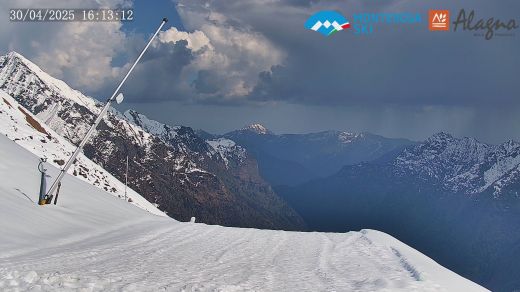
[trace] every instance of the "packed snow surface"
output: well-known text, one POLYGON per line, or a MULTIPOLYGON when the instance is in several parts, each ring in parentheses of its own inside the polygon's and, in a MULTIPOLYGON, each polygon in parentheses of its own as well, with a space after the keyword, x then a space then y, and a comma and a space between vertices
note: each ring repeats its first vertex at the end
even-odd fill
MULTIPOLYGON (((386 234, 371 230, 341 234, 325 233, 309 233, 230 228, 193 223, 181 223, 170 218, 157 216, 117 198, 71 175, 65 176, 58 204, 42 206, 36 204, 39 185, 38 158, 4 136, 0 137, 0 291, 45 291, 49 290, 90 291, 252 291, 391 291, 480 291, 485 289, 444 268, 420 253, 386 234)), ((56 175, 58 170, 49 165, 50 175, 56 175)))

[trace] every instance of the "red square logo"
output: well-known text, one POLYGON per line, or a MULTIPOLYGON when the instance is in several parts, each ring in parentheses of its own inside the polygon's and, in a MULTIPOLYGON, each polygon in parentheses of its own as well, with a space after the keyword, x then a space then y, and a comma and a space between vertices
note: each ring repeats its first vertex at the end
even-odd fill
POLYGON ((429 29, 432 31, 448 31, 449 29, 450 18, 449 14, 449 10, 429 10, 429 29))

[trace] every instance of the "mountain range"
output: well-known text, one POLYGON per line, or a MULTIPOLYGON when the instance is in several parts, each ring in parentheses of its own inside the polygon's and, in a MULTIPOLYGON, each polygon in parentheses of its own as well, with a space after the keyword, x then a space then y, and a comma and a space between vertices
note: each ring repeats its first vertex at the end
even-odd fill
POLYGON ((381 159, 389 154, 402 150, 405 146, 415 143, 406 139, 397 139, 387 138, 369 133, 353 133, 342 131, 328 131, 306 134, 288 134, 276 135, 261 124, 253 124, 238 130, 227 133, 221 136, 233 140, 253 154, 258 162, 260 173, 264 178, 274 186, 283 185, 293 185, 317 178, 331 175, 339 171, 343 166, 381 159))

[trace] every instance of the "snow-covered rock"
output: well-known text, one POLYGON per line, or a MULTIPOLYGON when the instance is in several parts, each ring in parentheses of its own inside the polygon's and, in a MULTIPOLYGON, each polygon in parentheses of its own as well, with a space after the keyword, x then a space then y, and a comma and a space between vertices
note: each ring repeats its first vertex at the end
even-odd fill
POLYGON ((150 120, 148 117, 133 110, 126 110, 123 115, 131 122, 141 127, 149 133, 159 137, 164 141, 168 141, 174 139, 178 136, 177 131, 181 128, 178 126, 170 126, 166 125, 154 120, 150 120))
POLYGON ((493 187, 493 192, 496 197, 500 196, 502 188, 520 180, 520 143, 511 140, 498 145, 492 145, 480 142, 473 138, 456 138, 447 133, 442 132, 434 135, 422 143, 408 148, 398 156, 395 162, 397 169, 405 174, 410 172, 427 178, 436 180, 449 190, 469 194, 476 194, 493 187))
POLYGON ((337 134, 339 142, 347 144, 347 143, 351 143, 354 141, 359 138, 363 138, 365 134, 361 133, 353 133, 342 131, 337 134))
POLYGON ((229 163, 230 158, 231 159, 237 160, 242 163, 246 156, 246 150, 242 147, 238 145, 233 141, 229 139, 223 138, 219 138, 212 140, 205 140, 221 157, 224 161, 227 167, 229 163))

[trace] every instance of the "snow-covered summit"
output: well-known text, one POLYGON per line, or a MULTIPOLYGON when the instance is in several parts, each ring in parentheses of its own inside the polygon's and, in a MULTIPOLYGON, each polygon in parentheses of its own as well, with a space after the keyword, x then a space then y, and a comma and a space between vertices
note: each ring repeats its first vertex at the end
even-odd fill
POLYGON ((48 97, 69 99, 74 102, 81 104, 94 111, 97 111, 98 101, 91 97, 86 96, 80 92, 71 88, 63 81, 53 77, 46 73, 38 66, 17 52, 11 52, 6 55, 0 57, 0 87, 10 95, 16 96, 25 92, 33 95, 40 100, 48 97))
POLYGON ((190 128, 178 126, 170 126, 154 120, 149 119, 148 117, 133 110, 127 110, 124 114, 125 118, 132 123, 142 128, 158 137, 166 143, 178 148, 186 154, 188 154, 190 148, 194 148, 198 149, 200 153, 204 154, 210 158, 213 158, 216 154, 224 163, 227 168, 229 165, 229 160, 232 159, 241 162, 246 156, 246 150, 240 146, 236 145, 234 141, 222 138, 209 140, 204 140, 201 138, 190 128), (186 141, 190 141, 190 145, 183 145, 186 141))
POLYGON ((362 138, 366 135, 363 133, 354 133, 342 131, 337 134, 339 142, 346 144, 350 143, 357 139, 362 138))
POLYGON ((254 124, 251 124, 242 128, 241 130, 244 131, 249 131, 257 134, 262 135, 272 134, 272 132, 266 128, 266 127, 261 124, 257 123, 252 123, 254 124))
POLYGON ((133 110, 128 110, 123 113, 123 115, 126 119, 132 123, 143 128, 149 133, 160 137, 165 140, 174 139, 177 135, 176 131, 181 127, 177 126, 172 126, 166 125, 154 120, 149 119, 148 117, 133 110))

